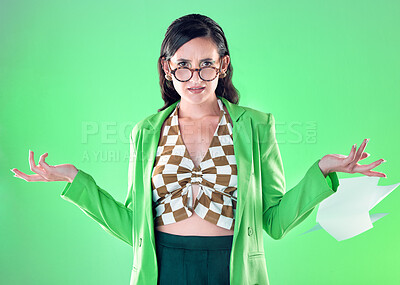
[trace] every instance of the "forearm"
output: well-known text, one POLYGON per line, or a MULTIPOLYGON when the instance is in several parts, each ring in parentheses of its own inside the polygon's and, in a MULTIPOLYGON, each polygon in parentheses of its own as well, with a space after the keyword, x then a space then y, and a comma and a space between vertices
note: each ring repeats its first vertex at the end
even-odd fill
POLYGON ((72 183, 68 183, 65 187, 60 196, 64 199, 78 206, 83 212, 101 225, 103 229, 132 246, 132 210, 116 200, 107 192, 98 186, 90 175, 79 169, 72 180, 72 183))
POLYGON ((319 167, 318 162, 315 162, 309 169, 301 181, 294 187, 281 196, 279 202, 275 205, 268 208, 263 214, 264 223, 263 224, 264 229, 269 235, 275 239, 280 239, 286 235, 290 230, 300 223, 311 214, 313 209, 321 202, 335 192, 338 186, 337 179, 333 177, 337 174, 335 173, 330 173, 328 179, 331 179, 333 183, 333 188, 327 181, 319 167))

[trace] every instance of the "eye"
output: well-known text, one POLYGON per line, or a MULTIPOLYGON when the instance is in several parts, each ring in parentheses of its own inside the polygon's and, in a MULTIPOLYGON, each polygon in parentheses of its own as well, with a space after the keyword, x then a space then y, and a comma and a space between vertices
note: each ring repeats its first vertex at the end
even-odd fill
POLYGON ((182 64, 186 64, 186 62, 180 62, 176 65, 178 65, 178 67, 185 66, 183 65, 179 65, 182 64))
POLYGON ((207 67, 208 66, 211 66, 213 63, 209 61, 205 61, 204 63, 208 63, 207 67))

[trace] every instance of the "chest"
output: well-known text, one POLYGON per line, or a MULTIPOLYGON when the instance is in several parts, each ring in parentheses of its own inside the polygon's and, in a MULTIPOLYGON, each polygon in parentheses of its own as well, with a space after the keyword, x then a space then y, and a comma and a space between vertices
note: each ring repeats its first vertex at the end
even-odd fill
POLYGON ((179 120, 179 124, 181 135, 187 150, 195 165, 198 166, 206 154, 219 122, 219 116, 211 116, 199 121, 195 122, 190 120, 182 119, 179 120))
MULTIPOLYGON (((190 156, 195 166, 198 167, 202 161, 206 154, 211 144, 211 142, 220 122, 220 116, 208 116, 198 121, 182 118, 178 119, 179 125, 179 129, 181 137, 190 156)), ((161 135, 164 133, 164 129, 166 122, 164 122, 161 129, 161 135)), ((232 121, 228 113, 227 114, 228 120, 232 126, 232 121)), ((224 108, 226 112, 228 111, 224 108)))

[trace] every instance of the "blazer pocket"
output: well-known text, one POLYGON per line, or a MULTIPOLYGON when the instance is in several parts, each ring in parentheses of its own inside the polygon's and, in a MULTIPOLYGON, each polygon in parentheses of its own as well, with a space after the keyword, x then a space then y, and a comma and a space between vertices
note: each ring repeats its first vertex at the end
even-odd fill
POLYGON ((247 267, 246 265, 247 270, 246 274, 248 283, 245 284, 254 285, 258 285, 269 284, 267 273, 266 263, 265 256, 264 252, 256 251, 252 252, 248 253, 247 267))
POLYGON ((131 271, 130 284, 131 285, 139 284, 138 283, 138 277, 139 271, 137 267, 133 266, 131 271))
POLYGON ((255 252, 250 252, 248 253, 248 257, 249 259, 258 258, 265 258, 265 253, 263 252, 257 251, 255 252))

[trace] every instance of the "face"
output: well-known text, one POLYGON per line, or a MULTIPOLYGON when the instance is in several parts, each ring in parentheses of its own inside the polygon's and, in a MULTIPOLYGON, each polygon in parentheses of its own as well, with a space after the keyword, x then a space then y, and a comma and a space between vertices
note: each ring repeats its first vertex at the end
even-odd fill
POLYGON ((171 76, 174 88, 181 97, 181 99, 193 103, 199 103, 207 101, 216 96, 215 91, 218 84, 219 75, 211 81, 205 81, 200 78, 198 72, 194 72, 192 77, 189 81, 183 82, 178 81, 171 73, 170 71, 180 67, 199 68, 208 66, 216 67, 219 71, 221 68, 221 73, 226 73, 229 63, 230 58, 227 54, 222 58, 219 57, 216 45, 214 43, 210 38, 199 37, 191 40, 186 43, 179 48, 169 62, 169 67, 167 61, 162 61, 164 72, 171 76), (205 87, 203 91, 199 93, 190 92, 189 88, 196 87, 205 87))

